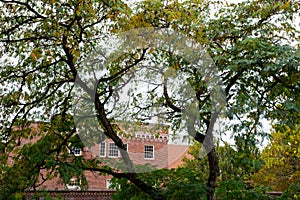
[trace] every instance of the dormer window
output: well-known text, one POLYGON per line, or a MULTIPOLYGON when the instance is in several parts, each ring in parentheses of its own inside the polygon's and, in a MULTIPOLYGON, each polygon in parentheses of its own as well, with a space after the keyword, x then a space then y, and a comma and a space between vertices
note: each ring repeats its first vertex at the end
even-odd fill
POLYGON ((66 185, 68 189, 79 190, 80 188, 80 180, 78 178, 74 177, 70 179, 67 185, 66 185))

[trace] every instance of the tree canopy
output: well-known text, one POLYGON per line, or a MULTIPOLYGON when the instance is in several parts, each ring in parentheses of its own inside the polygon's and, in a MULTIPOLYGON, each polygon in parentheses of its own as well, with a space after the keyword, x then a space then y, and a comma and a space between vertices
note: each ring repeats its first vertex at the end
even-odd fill
MULTIPOLYGON (((18 193, 37 186, 41 169, 50 171, 44 181, 58 175, 65 181, 73 175, 82 176, 84 170, 91 170, 112 175, 116 178, 128 180, 152 199, 166 199, 167 188, 159 188, 136 174, 128 154, 124 151, 122 156, 130 173, 120 172, 109 166, 100 166, 97 159, 87 160, 69 155, 67 150, 71 142, 81 144, 77 137, 74 119, 74 91, 77 83, 86 96, 81 96, 94 106, 86 114, 92 113, 105 136, 111 138, 120 149, 125 148, 118 134, 118 128, 109 106, 119 97, 114 92, 124 85, 131 75, 141 73, 143 69, 151 69, 152 64, 163 64, 158 73, 169 77, 157 85, 162 88, 148 92, 144 100, 136 93, 132 106, 140 112, 133 112, 131 120, 144 120, 143 116, 158 105, 162 108, 160 115, 169 122, 176 132, 186 118, 188 134, 196 141, 200 142, 207 151, 208 168, 205 193, 208 199, 215 199, 215 191, 219 174, 219 164, 217 152, 213 142, 211 125, 215 124, 216 115, 230 121, 228 127, 239 142, 240 147, 247 156, 257 145, 257 136, 267 136, 262 127, 261 120, 265 118, 280 124, 285 124, 294 129, 300 113, 299 29, 296 21, 299 17, 299 1, 266 1, 262 0, 246 1, 236 4, 219 1, 142 1, 130 7, 123 1, 102 0, 30 1, 0 0, 0 50, 2 57, 0 61, 0 98, 1 166, 1 190, 0 197, 9 198, 18 193), (151 48, 150 44, 144 45, 148 38, 136 36, 136 45, 126 43, 126 33, 121 42, 123 52, 106 64, 97 59, 98 64, 104 66, 104 75, 96 76, 94 84, 90 85, 77 76, 83 72, 92 73, 85 63, 93 51, 106 58, 107 46, 100 43, 129 30, 132 35, 137 28, 149 28, 154 31, 165 28, 181 35, 202 47, 214 65, 200 72, 192 61, 176 53, 176 48, 171 49, 151 48), (167 81, 175 75, 182 75, 194 94, 192 107, 185 113, 183 105, 184 99, 172 94, 172 88, 167 81), (226 101, 224 113, 214 112, 215 100, 211 98, 213 92, 222 94, 226 101), (209 77, 218 77, 219 90, 214 90, 208 83, 209 77), (38 141, 19 146, 24 139, 32 139, 36 137, 38 141), (204 74, 207 69, 213 69, 214 76, 208 76, 211 72, 204 74), (31 126, 37 121, 39 125, 36 130, 31 126), (184 118, 187 112, 189 117, 184 118)), ((177 188, 167 184, 166 187, 177 188)), ((149 78, 153 84, 153 76, 149 78)), ((143 77, 151 75, 144 73, 143 77)))

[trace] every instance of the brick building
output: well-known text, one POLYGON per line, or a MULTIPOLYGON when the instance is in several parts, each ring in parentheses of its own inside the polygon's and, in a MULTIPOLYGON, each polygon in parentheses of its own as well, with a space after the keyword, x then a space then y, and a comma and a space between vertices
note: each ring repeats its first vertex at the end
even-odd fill
MULTIPOLYGON (((138 130, 128 129, 122 131, 126 132, 126 136, 120 136, 120 137, 125 145, 129 156, 134 165, 142 165, 146 164, 155 168, 175 168, 182 163, 182 158, 188 153, 188 146, 180 144, 170 144, 168 130, 160 128, 154 131, 144 127, 144 128, 138 130)), ((108 160, 110 164, 113 161, 122 161, 120 150, 111 139, 105 139, 105 140, 93 146, 81 148, 75 146, 68 151, 76 156, 82 156, 88 159, 92 158, 96 158, 102 161, 108 160)), ((88 186, 88 191, 100 191, 109 190, 111 176, 107 175, 100 175, 91 171, 84 171, 88 186)), ((69 183, 65 185, 59 177, 54 178, 46 181, 38 187, 41 189, 45 189, 49 191, 80 190, 80 180, 75 177, 70 179, 69 183)), ((38 140, 38 136, 30 140, 22 140, 23 144, 38 140)), ((32 128, 37 128, 37 125, 33 125, 32 128)))

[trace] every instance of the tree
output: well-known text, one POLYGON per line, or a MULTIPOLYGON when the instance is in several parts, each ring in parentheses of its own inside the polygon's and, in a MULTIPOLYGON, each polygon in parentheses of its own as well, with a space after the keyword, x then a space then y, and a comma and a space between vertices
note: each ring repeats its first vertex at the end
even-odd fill
MULTIPOLYGON (((217 181, 218 187, 216 190, 216 195, 217 199, 229 199, 236 198, 241 195, 250 194, 249 198, 256 193, 256 198, 258 198, 261 192, 257 191, 252 191, 252 185, 250 184, 252 175, 258 171, 263 163, 261 159, 258 151, 249 151, 250 149, 241 148, 241 143, 244 141, 237 141, 235 145, 231 145, 227 143, 224 143, 224 146, 217 146, 216 150, 219 160, 220 175, 217 181)), ((184 168, 191 170, 199 171, 201 174, 200 176, 206 179, 209 173, 209 167, 207 158, 203 159, 196 158, 199 156, 199 151, 201 148, 201 144, 196 143, 191 147, 189 153, 196 159, 189 159, 185 158, 184 168)))
POLYGON ((252 176, 252 181, 255 186, 261 185, 270 187, 274 190, 279 191, 286 191, 292 183, 299 184, 300 167, 299 144, 299 125, 296 125, 295 129, 292 129, 287 126, 278 127, 272 132, 271 136, 272 136, 270 144, 266 147, 264 149, 262 153, 262 158, 265 164, 263 166, 259 171, 252 176))
MULTIPOLYGON (((261 127, 261 118, 276 119, 291 126, 295 123, 294 119, 298 117, 299 104, 297 100, 299 96, 299 82, 298 73, 299 57, 297 44, 298 30, 293 24, 300 4, 291 1, 279 2, 254 1, 237 4, 215 4, 211 2, 211 6, 223 7, 214 14, 214 19, 208 19, 208 12, 209 4, 189 1, 179 4, 171 2, 167 5, 162 2, 152 2, 146 1, 139 6, 139 12, 127 20, 123 18, 124 22, 120 26, 121 31, 130 28, 144 26, 170 27, 189 36, 205 46, 215 62, 220 73, 227 101, 227 118, 239 121, 231 127, 233 131, 247 148, 245 150, 256 144, 258 135, 266 136, 261 127), (296 48, 288 44, 296 42, 296 48), (140 20, 139 24, 132 23, 140 20), (157 7, 161 12, 157 14, 157 7)), ((208 193, 208 199, 213 199, 218 173, 218 164, 215 149, 209 153, 210 173, 207 185, 213 190, 208 193)), ((208 102, 199 98, 199 108, 202 112, 207 111, 203 105, 208 102)), ((205 96, 200 84, 194 87, 197 94, 205 96)), ((195 139, 202 143, 200 135, 204 136, 207 130, 203 130, 195 139)), ((204 125, 208 115, 203 114, 199 115, 204 125)), ((198 84, 203 77, 195 75, 194 79, 198 84)), ((168 105, 178 114, 181 109, 176 109, 173 104, 168 105)), ((176 98, 166 102, 176 102, 176 98)))
MULTIPOLYGON (((139 174, 140 177, 149 184, 161 189, 163 194, 166 199, 204 199, 206 195, 207 187, 205 183, 205 179, 202 175, 202 172, 197 171, 186 168, 179 167, 179 168, 170 170, 162 169, 150 172, 150 174, 139 174)), ((113 199, 122 199, 126 198, 139 199, 152 199, 133 184, 129 182, 125 179, 114 179, 114 185, 116 189, 117 187, 117 192, 113 199)))
MULTIPOLYGON (((65 180, 71 175, 66 172, 80 173, 85 170, 91 170, 108 173, 117 178, 124 178, 129 180, 153 199, 164 199, 163 192, 142 180, 134 173, 120 173, 109 167, 98 167, 98 160, 81 160, 73 157, 74 162, 69 162, 65 148, 74 137, 76 131, 72 117, 72 93, 75 81, 89 52, 97 49, 99 38, 104 38, 111 32, 121 32, 135 28, 147 27, 170 28, 206 47, 216 66, 215 71, 220 78, 227 102, 225 118, 240 120, 233 128, 234 133, 242 135, 246 142, 260 134, 260 119, 265 118, 281 119, 281 121, 293 125, 295 117, 299 117, 299 49, 288 44, 297 41, 299 34, 293 23, 299 8, 299 3, 291 1, 275 2, 256 1, 233 4, 205 1, 166 2, 162 1, 143 1, 133 10, 121 1, 66 1, 62 2, 50 1, 31 2, 3 0, 1 6, 0 52, 5 56, 2 60, 0 72, 1 76, 1 134, 7 138, 2 145, 1 163, 7 163, 10 152, 14 152, 14 166, 1 165, 1 181, 9 177, 9 174, 20 173, 20 178, 6 183, 11 186, 5 194, 21 191, 36 185, 40 169, 47 169, 54 172, 48 176, 59 175, 65 180), (16 148, 21 138, 29 138, 36 135, 40 137, 39 142, 16 148), (48 132, 46 136, 41 132, 35 133, 30 127, 32 120, 47 121, 38 129, 48 132), (213 19, 209 17, 212 5, 218 8, 213 19), (42 145, 44 150, 38 154, 32 154, 33 149, 39 149, 42 145), (22 183, 17 187, 16 181, 22 183), (58 156, 65 152, 65 156, 58 156)), ((125 149, 118 135, 106 106, 116 96, 112 95, 128 76, 150 60, 157 63, 164 58, 167 67, 184 74, 195 95, 198 114, 189 118, 189 133, 206 148, 212 146, 208 153, 209 173, 207 184, 207 199, 215 199, 216 182, 219 173, 217 154, 212 142, 210 124, 214 118, 213 105, 214 101, 209 98, 211 94, 204 75, 197 72, 190 61, 168 51, 156 50, 147 47, 132 49, 105 66, 107 70, 106 76, 91 86, 77 78, 78 83, 92 101, 98 122, 107 137, 111 138, 119 148, 125 149)), ((159 102, 166 111, 164 118, 169 120, 175 128, 182 122, 182 100, 168 94, 171 88, 165 84, 165 92, 160 96, 155 93, 150 94, 150 106, 159 102)), ((122 156, 130 172, 134 172, 131 161, 123 151, 122 156)))
MULTIPOLYGON (((100 162, 96 160, 83 160, 68 156, 66 150, 76 132, 73 119, 69 116, 72 112, 72 91, 77 73, 83 58, 97 44, 97 40, 106 34, 105 30, 114 17, 119 14, 121 9, 124 13, 131 11, 122 1, 62 1, 42 1, 36 2, 32 1, 1 1, 1 55, 5 55, 1 63, 1 107, 1 135, 5 138, 1 155, 1 180, 5 183, 1 187, 1 197, 6 198, 14 198, 10 195, 37 186, 41 168, 50 171, 44 179, 49 179, 54 176, 59 176, 65 181, 72 175, 82 174, 82 170, 90 170, 100 162), (35 136, 39 137, 38 142, 18 148, 21 139, 30 139, 35 136), (35 121, 49 122, 40 124, 37 131, 32 129, 31 124, 35 121), (13 166, 7 166, 13 151, 13 166), (18 179, 12 179, 10 174, 19 174, 18 179)), ((115 172, 109 168, 99 169, 117 177, 126 177, 156 199, 162 198, 157 190, 139 180, 134 174, 120 173, 115 172)), ((101 116, 108 133, 118 146, 122 147, 121 139, 117 138, 111 124, 105 114, 101 116)), ((102 113, 104 108, 100 108, 102 113)))

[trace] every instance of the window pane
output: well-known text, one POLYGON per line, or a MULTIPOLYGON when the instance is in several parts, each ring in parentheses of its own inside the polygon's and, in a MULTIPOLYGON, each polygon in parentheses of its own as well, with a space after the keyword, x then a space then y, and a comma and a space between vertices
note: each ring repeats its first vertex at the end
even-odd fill
POLYGON ((109 143, 109 151, 108 156, 111 157, 118 157, 118 147, 113 143, 109 143))
POLYGON ((80 189, 80 180, 79 179, 74 177, 75 178, 71 178, 68 182, 67 185, 66 185, 68 189, 80 189))
POLYGON ((144 150, 144 158, 147 159, 153 159, 154 157, 154 146, 150 145, 152 146, 148 145, 145 145, 144 150))
POLYGON ((81 149, 78 147, 71 147, 70 150, 71 153, 75 155, 81 155, 81 149))
POLYGON ((69 183, 69 186, 79 186, 79 183, 77 179, 71 179, 69 183))
POLYGON ((106 144, 104 141, 100 143, 100 157, 105 157, 106 155, 105 148, 106 150, 106 144))

